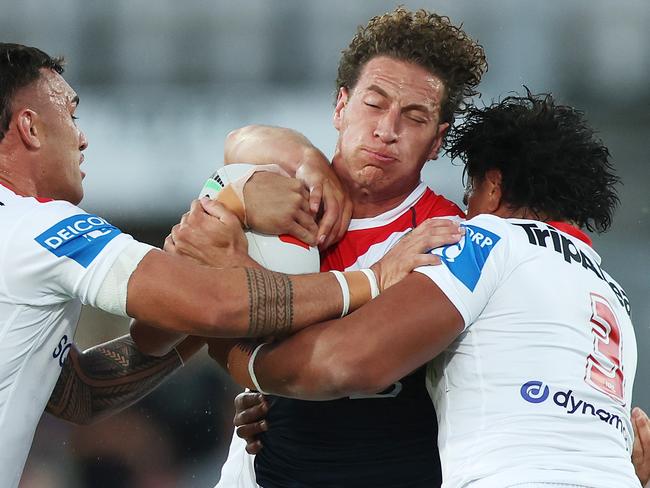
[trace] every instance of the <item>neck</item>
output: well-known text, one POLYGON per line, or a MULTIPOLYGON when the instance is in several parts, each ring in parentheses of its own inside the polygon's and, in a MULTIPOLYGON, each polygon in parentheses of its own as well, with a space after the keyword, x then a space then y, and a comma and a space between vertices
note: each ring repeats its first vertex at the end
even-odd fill
POLYGON ((356 219, 375 217, 388 211, 400 205, 411 193, 416 188, 414 187, 407 192, 397 195, 387 196, 375 195, 362 188, 357 191, 350 190, 350 194, 353 205, 353 212, 352 217, 356 219))
POLYGON ((335 154, 332 167, 342 183, 346 188, 353 204, 352 218, 358 219, 375 217, 400 205, 417 187, 420 182, 419 174, 411 181, 402 180, 395 184, 389 184, 379 178, 366 178, 361 174, 353 176, 349 172, 346 166, 340 162, 339 154, 335 154))
POLYGON ((24 196, 38 196, 37 188, 32 179, 24 175, 14 173, 7 169, 6 165, 0 163, 0 184, 9 188, 17 194, 24 196))

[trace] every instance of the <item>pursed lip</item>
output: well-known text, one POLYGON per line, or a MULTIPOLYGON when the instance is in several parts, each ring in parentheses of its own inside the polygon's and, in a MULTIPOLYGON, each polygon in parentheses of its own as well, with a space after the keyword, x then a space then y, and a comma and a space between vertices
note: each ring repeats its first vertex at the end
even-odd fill
MULTIPOLYGON (((83 165, 84 159, 85 161, 85 156, 82 154, 81 153, 79 165, 80 167, 82 163, 83 165)), ((82 170, 80 169, 81 176, 82 180, 86 175, 86 173, 82 170)))
POLYGON ((383 152, 379 150, 375 150, 370 148, 365 147, 361 149, 367 153, 373 158, 383 162, 387 162, 396 161, 398 158, 393 155, 389 153, 383 152))

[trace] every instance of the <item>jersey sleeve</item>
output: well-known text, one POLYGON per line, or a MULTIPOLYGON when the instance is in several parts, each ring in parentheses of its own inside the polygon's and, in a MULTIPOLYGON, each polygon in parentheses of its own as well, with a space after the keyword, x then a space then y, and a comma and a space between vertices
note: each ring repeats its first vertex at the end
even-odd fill
POLYGON ((434 266, 424 266, 414 270, 428 276, 445 294, 463 317, 466 328, 477 319, 504 276, 508 265, 508 240, 506 226, 499 222, 497 217, 479 216, 463 224, 466 230, 465 235, 459 243, 435 249, 430 252, 441 257, 442 264, 434 266))
POLYGON ((2 270, 9 270, 3 278, 7 294, 17 303, 40 306, 63 302, 76 298, 85 303, 92 303, 107 273, 118 256, 134 239, 99 216, 87 213, 71 204, 59 200, 40 204, 17 220, 10 231, 2 257, 3 261, 2 270))

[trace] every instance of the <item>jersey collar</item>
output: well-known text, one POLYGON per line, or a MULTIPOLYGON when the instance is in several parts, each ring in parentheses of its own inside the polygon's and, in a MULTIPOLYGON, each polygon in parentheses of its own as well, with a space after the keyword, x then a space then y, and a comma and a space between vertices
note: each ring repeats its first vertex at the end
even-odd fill
POLYGON ((548 221, 547 224, 553 227, 582 241, 591 247, 592 247, 592 240, 588 235, 578 228, 570 224, 565 222, 555 221, 548 221))
MULTIPOLYGON (((25 197, 26 196, 18 192, 14 189, 8 185, 1 182, 0 181, 0 186, 1 186, 7 189, 16 195, 21 197, 25 197)), ((36 200, 41 203, 45 203, 53 201, 54 200, 50 198, 36 197, 32 197, 36 200)))

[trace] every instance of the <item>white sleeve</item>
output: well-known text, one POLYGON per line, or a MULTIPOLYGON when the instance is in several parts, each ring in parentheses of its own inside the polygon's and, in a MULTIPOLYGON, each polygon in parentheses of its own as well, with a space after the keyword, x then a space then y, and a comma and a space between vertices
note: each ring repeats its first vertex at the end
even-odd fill
POLYGON ((102 218, 88 213, 73 205, 61 200, 40 204, 15 222, 10 231, 3 254, 3 270, 11 270, 4 278, 5 287, 16 302, 39 306, 62 302, 77 298, 83 303, 93 304, 108 272, 117 258, 128 245, 137 242, 129 235, 125 234, 102 218))
POLYGON ((480 216, 464 223, 466 233, 459 243, 435 249, 430 252, 440 256, 442 264, 435 266, 424 266, 414 270, 428 276, 445 294, 463 317, 465 325, 465 329, 475 321, 483 310, 502 279, 507 263, 508 238, 506 234, 505 226, 493 220, 497 217, 480 216))

